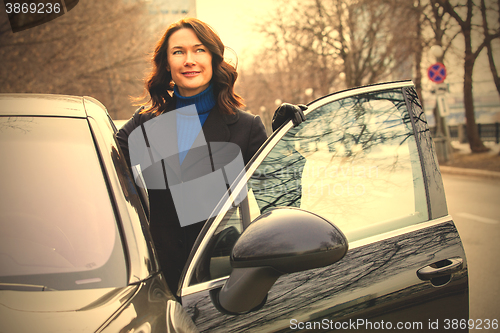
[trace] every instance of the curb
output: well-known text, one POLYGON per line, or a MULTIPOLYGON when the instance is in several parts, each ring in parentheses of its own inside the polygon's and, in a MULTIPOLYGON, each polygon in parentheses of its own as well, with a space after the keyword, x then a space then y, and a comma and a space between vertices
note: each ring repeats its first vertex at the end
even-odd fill
POLYGON ((496 179, 500 180, 500 172, 491 171, 485 170, 473 169, 461 168, 446 166, 440 166, 441 173, 446 174, 472 176, 490 179, 496 179))

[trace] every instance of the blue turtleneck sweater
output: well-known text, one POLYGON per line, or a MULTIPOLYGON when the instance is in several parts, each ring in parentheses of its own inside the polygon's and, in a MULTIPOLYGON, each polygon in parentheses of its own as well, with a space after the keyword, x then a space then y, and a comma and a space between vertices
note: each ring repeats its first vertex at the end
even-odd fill
POLYGON ((210 86, 202 92, 196 95, 189 97, 184 97, 180 95, 177 86, 174 86, 174 93, 176 97, 176 108, 178 109, 190 105, 195 104, 198 115, 198 117, 180 112, 177 113, 177 133, 179 157, 181 165, 184 159, 199 133, 200 128, 206 120, 211 110, 216 104, 215 97, 213 91, 213 86, 211 83, 210 86))

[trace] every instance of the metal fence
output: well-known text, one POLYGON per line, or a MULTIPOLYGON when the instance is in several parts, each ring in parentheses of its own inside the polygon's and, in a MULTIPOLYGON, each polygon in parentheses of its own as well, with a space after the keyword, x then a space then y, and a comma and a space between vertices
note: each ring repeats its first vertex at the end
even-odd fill
MULTIPOLYGON (((482 123, 477 124, 478 130, 480 136, 483 141, 493 141, 498 144, 500 141, 500 122, 488 124, 480 124, 482 123)), ((466 124, 461 124, 459 125, 449 126, 449 130, 451 139, 460 141, 462 143, 468 142, 466 134, 466 124)), ((436 134, 435 133, 435 127, 430 128, 432 135, 436 134)))

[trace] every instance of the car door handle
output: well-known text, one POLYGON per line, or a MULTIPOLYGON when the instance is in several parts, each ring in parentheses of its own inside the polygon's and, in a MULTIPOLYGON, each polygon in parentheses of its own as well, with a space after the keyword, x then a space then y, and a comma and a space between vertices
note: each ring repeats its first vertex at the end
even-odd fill
POLYGON ((436 262, 420 269, 417 272, 418 277, 422 280, 429 280, 440 277, 450 275, 455 272, 459 271, 463 266, 463 258, 451 258, 436 262))

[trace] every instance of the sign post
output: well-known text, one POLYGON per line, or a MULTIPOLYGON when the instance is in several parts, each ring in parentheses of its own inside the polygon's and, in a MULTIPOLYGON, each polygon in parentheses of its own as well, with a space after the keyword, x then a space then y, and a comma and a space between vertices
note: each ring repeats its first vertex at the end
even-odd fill
POLYGON ((447 85, 443 83, 447 75, 446 68, 442 63, 438 62, 428 67, 427 73, 430 80, 436 84, 435 95, 436 93, 436 111, 435 115, 436 121, 436 129, 435 138, 436 150, 439 162, 447 162, 452 157, 451 154, 452 150, 449 129, 446 120, 446 116, 449 115, 449 110, 446 98, 446 93, 448 90, 447 85))
POLYGON ((445 79, 447 74, 444 64, 438 62, 432 65, 428 68, 428 76, 431 81, 439 84, 444 82, 445 79))

